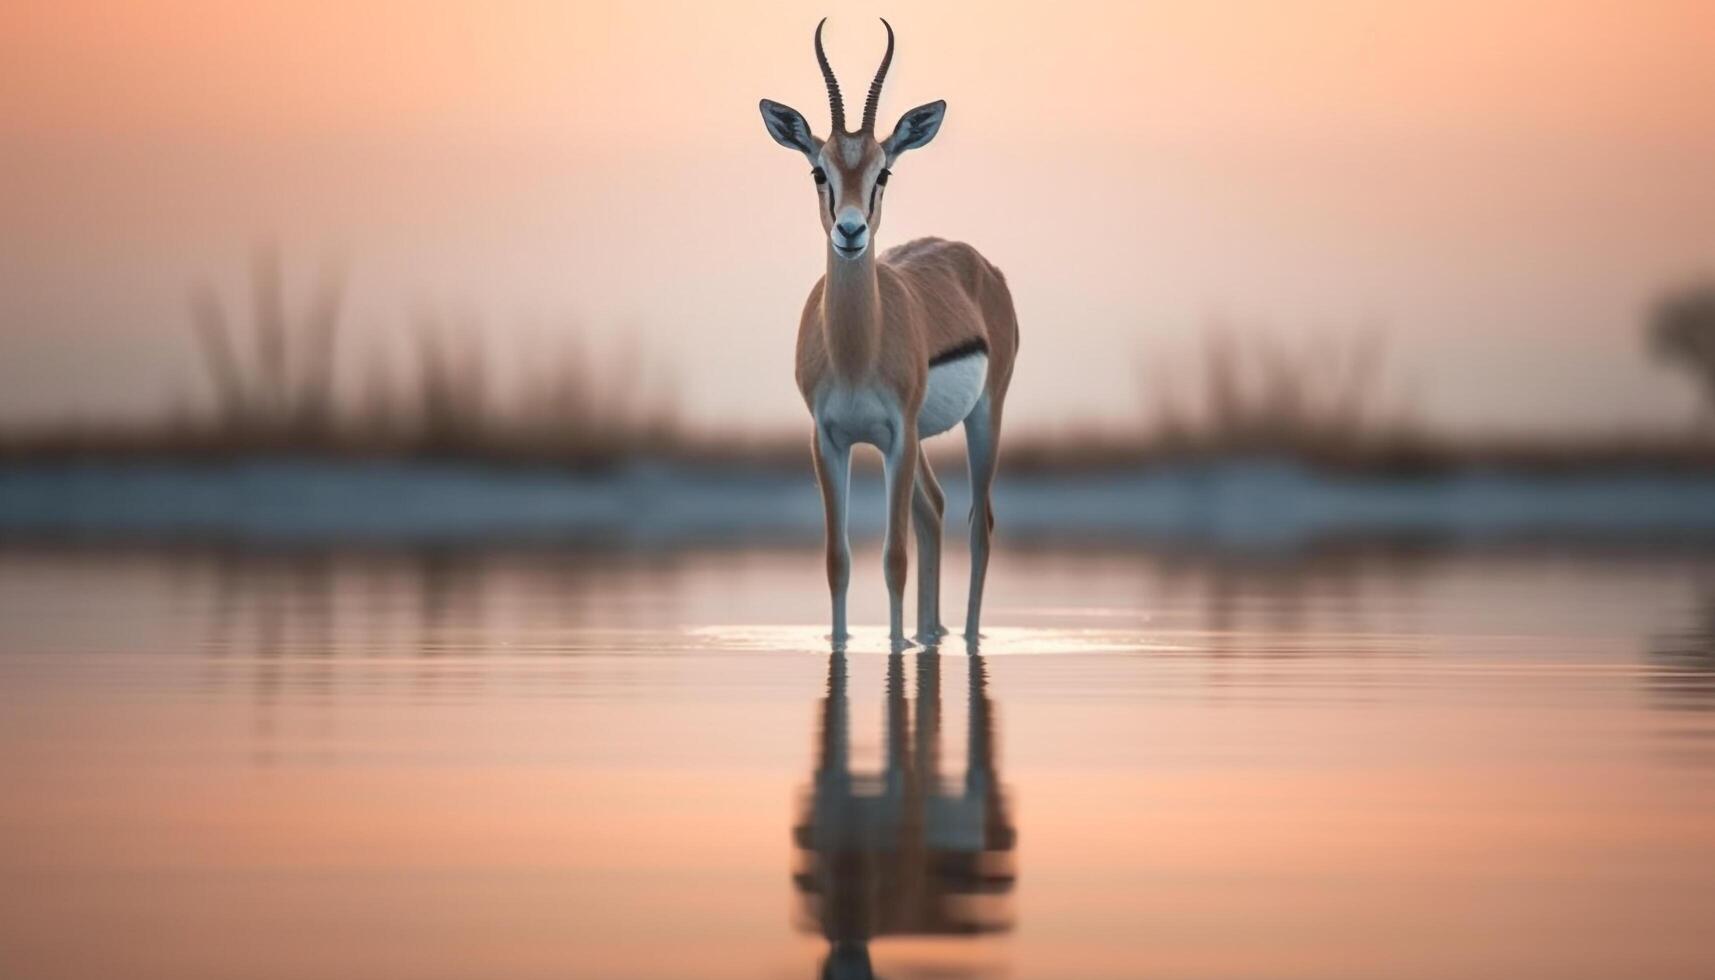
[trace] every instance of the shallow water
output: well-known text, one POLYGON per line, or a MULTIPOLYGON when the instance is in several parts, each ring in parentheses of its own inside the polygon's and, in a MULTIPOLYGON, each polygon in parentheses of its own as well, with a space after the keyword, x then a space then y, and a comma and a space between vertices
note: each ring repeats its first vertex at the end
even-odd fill
MULTIPOLYGON (((1715 972, 1706 905, 1715 894, 1715 561, 1706 556, 1351 551, 1301 560, 1011 550, 995 557, 989 635, 975 657, 959 644, 890 657, 873 627, 842 657, 827 653, 819 554, 798 550, 602 556, 575 552, 287 553, 0 551, 0 977, 801 978, 861 975, 865 959, 883 977, 1706 977, 1715 972)), ((881 622, 879 558, 860 557, 853 621, 881 622)))

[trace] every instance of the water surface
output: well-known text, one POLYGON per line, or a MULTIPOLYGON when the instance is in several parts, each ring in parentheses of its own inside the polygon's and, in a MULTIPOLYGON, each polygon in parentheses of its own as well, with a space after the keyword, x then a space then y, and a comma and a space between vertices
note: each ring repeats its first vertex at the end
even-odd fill
MULTIPOLYGON (((803 550, 604 555, 570 551, 380 553, 12 550, 0 551, 0 969, 5 977, 796 978, 875 972, 884 977, 1706 977, 1715 971, 1706 915, 1715 884, 1715 560, 1694 556, 1368 550, 1266 560, 1111 552, 1006 551, 994 561, 990 635, 975 654, 960 644, 890 655, 873 626, 842 656, 827 652, 819 554, 803 550)), ((854 621, 882 622, 878 556, 860 555, 854 621)))

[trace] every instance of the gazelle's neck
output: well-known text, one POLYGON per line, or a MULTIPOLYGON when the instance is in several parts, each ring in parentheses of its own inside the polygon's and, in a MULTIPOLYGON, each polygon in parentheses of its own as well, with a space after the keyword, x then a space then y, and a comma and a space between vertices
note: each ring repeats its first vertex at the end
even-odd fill
POLYGON ((880 345, 881 319, 879 290, 873 243, 856 260, 841 257, 828 245, 827 266, 823 296, 823 328, 831 365, 837 378, 848 384, 856 384, 868 376, 876 361, 880 345))

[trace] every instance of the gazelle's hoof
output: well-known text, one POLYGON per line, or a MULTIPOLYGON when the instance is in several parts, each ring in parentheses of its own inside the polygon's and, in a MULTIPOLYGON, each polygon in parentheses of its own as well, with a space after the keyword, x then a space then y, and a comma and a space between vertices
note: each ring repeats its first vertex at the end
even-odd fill
POLYGON ((823 637, 828 641, 833 652, 845 652, 850 637, 849 633, 839 632, 831 632, 823 637))
POLYGON ((916 642, 902 634, 896 634, 891 637, 891 645, 893 652, 899 652, 917 646, 916 642))
POLYGON ((918 630, 916 640, 926 646, 936 646, 951 632, 944 626, 935 626, 918 630))

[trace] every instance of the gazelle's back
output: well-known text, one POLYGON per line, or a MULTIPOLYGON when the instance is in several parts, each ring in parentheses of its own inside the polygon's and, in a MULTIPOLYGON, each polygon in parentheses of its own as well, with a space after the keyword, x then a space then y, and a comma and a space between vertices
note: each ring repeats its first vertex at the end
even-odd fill
POLYGON ((1011 354, 1016 348, 1016 330, 1004 277, 970 245, 936 238, 920 238, 890 249, 881 258, 883 274, 912 298, 908 307, 924 345, 918 355, 928 362, 923 402, 916 421, 920 437, 928 437, 945 432, 964 421, 988 389, 991 377, 1010 374, 1011 354))
POLYGON ((931 363, 960 348, 979 341, 990 360, 990 377, 1009 378, 1018 343, 1018 327, 1010 292, 1003 274, 970 244, 926 236, 898 245, 881 255, 881 267, 894 273, 924 309, 920 322, 931 363))

